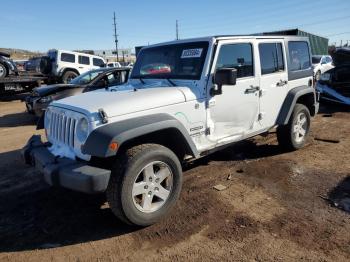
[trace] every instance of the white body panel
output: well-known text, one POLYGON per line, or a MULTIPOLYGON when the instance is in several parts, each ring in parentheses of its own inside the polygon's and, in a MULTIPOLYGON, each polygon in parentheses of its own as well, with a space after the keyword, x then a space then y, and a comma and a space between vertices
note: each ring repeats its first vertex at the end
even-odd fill
MULTIPOLYGON (((89 122, 89 131, 104 125, 98 112, 101 108, 107 114, 108 124, 139 117, 165 113, 177 119, 186 129, 199 153, 264 132, 275 126, 277 118, 288 91, 297 86, 307 85, 312 77, 306 77, 294 80, 288 82, 288 70, 286 52, 283 37, 248 37, 211 37, 165 43, 162 45, 177 44, 198 41, 207 41, 209 45, 200 79, 196 80, 174 79, 170 81, 166 79, 131 79, 124 85, 70 97, 53 102, 51 106, 54 110, 74 112, 78 115, 86 118, 89 122), (222 87, 222 94, 211 97, 210 90, 213 86, 213 76, 220 48, 225 45, 247 43, 252 46, 253 66, 254 75, 237 79, 236 85, 222 87), (281 43, 283 47, 284 70, 262 76, 260 62, 259 43, 281 43), (253 87, 258 89, 252 92, 246 92, 253 87), (276 85, 282 81, 287 83, 282 85, 276 85)), ((72 150, 52 150, 53 154, 74 158, 74 155, 87 160, 90 156, 82 155, 80 151, 81 144, 76 144, 72 150)), ((64 147, 64 144, 57 143, 49 135, 49 140, 64 147)))

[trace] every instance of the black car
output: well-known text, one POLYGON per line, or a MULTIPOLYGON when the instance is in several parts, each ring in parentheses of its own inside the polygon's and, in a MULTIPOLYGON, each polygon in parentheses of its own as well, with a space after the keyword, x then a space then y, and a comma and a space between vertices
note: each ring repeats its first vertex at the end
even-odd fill
POLYGON ((128 79, 130 68, 102 68, 100 69, 92 70, 81 75, 75 78, 68 84, 59 84, 44 86, 33 89, 32 94, 25 99, 27 110, 29 113, 34 114, 40 118, 49 104, 52 101, 87 92, 118 85, 125 83, 128 79))
POLYGON ((15 63, 14 63, 12 59, 10 59, 10 55, 6 53, 2 52, 0 52, 0 79, 2 79, 6 77, 11 74, 18 75, 18 70, 15 63))

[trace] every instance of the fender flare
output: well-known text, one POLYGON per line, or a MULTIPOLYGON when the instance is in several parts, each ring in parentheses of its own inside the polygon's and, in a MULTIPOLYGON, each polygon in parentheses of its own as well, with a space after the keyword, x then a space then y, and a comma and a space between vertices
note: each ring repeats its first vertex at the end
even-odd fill
POLYGON ((318 103, 316 99, 316 95, 315 90, 314 88, 309 86, 304 85, 292 89, 289 91, 283 103, 279 113, 276 121, 276 125, 284 125, 288 124, 288 122, 293 111, 296 103, 299 98, 304 95, 311 94, 314 96, 314 102, 313 106, 315 107, 315 114, 317 113, 318 109, 318 103))
POLYGON ((109 145, 113 142, 117 142, 119 147, 126 142, 144 135, 150 134, 159 131, 163 131, 169 129, 174 129, 180 133, 186 142, 185 147, 190 150, 191 154, 197 158, 199 154, 195 145, 184 126, 175 118, 167 114, 162 113, 133 118, 117 122, 107 124, 96 129, 91 132, 82 148, 82 153, 98 157, 109 157, 115 155, 115 151, 110 150, 109 145))
POLYGON ((63 77, 64 73, 67 71, 72 71, 78 74, 79 75, 80 75, 79 71, 76 69, 68 67, 64 67, 66 68, 61 68, 58 75, 59 77, 63 77))

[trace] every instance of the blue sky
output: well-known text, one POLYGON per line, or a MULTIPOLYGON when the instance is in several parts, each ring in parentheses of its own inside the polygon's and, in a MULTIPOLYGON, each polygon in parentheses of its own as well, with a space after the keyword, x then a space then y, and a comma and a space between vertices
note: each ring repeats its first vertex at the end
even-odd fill
POLYGON ((133 47, 137 45, 151 44, 175 39, 175 20, 179 19, 179 32, 180 38, 186 38, 219 34, 247 34, 257 32, 277 30, 297 27, 309 32, 330 38, 330 43, 350 40, 350 0, 292 0, 286 1, 278 0, 252 1, 216 0, 189 1, 182 0, 170 1, 162 0, 142 1, 131 0, 125 1, 113 0, 63 0, 59 1, 35 0, 6 1, 1 5, 0 20, 0 47, 6 47, 26 49, 36 51, 45 51, 51 48, 68 49, 110 49, 114 48, 112 18, 116 10, 120 47, 133 47))

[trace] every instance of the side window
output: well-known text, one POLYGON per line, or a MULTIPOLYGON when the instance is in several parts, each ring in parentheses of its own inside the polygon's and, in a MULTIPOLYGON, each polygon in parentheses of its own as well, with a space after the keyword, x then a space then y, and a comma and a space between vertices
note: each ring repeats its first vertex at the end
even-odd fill
POLYGON ((61 53, 61 61, 66 62, 75 63, 75 55, 73 54, 65 53, 61 53))
POLYGON ((254 75, 253 64, 252 44, 247 43, 243 43, 241 44, 235 44, 223 45, 220 49, 216 66, 216 69, 221 68, 233 68, 237 69, 237 78, 249 77, 254 75))
POLYGON ((291 71, 295 71, 309 69, 311 66, 309 51, 308 43, 307 42, 299 41, 291 41, 288 43, 289 53, 290 65, 290 69, 291 71))
POLYGON ((100 66, 104 64, 103 60, 98 58, 93 58, 93 65, 96 66, 100 66))
POLYGON ((328 56, 326 58, 326 63, 331 63, 332 62, 332 58, 328 56))
POLYGON ((284 68, 283 50, 282 45, 281 43, 263 43, 259 44, 260 61, 261 67, 261 73, 262 75, 267 74, 284 71, 285 66, 284 68))
POLYGON ((89 57, 85 56, 80 56, 78 57, 79 61, 79 64, 89 65, 90 64, 89 57))

